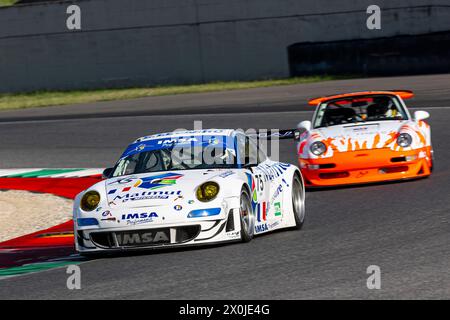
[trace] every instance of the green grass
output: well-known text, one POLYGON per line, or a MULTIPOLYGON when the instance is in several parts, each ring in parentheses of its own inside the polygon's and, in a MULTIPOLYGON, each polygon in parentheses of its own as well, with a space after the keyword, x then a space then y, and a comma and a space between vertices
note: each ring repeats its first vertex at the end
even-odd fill
POLYGON ((0 7, 9 6, 10 6, 17 2, 19 0, 0 0, 0 7))
POLYGON ((17 109, 50 106, 106 101, 129 99, 144 97, 208 92, 268 87, 275 86, 309 83, 346 78, 349 77, 321 76, 311 76, 313 77, 290 78, 286 79, 238 82, 218 82, 206 84, 167 86, 148 88, 108 89, 77 91, 55 91, 12 94, 0 94, 0 110, 17 109))

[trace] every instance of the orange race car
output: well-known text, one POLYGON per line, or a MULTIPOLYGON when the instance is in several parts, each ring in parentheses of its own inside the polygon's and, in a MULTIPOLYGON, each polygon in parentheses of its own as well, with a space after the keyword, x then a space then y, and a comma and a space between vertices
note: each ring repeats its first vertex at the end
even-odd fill
POLYGON ((412 117, 403 101, 414 96, 413 92, 404 90, 393 91, 374 91, 343 94, 312 99, 308 103, 317 107, 312 121, 304 121, 298 124, 299 135, 298 150, 299 164, 307 186, 331 186, 397 180, 424 177, 431 175, 433 167, 433 153, 430 126, 423 120, 429 118, 429 113, 425 111, 416 111, 412 117))

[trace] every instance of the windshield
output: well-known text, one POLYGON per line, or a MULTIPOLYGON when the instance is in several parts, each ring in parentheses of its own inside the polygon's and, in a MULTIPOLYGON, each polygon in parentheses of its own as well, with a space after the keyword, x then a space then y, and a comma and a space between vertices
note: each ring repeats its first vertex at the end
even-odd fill
POLYGON ((390 120, 403 120, 407 119, 407 115, 397 98, 393 96, 383 95, 373 95, 375 96, 349 97, 335 100, 324 103, 320 105, 314 122, 314 127, 317 128, 351 123, 390 120))
POLYGON ((155 148, 152 143, 147 144, 143 143, 133 148, 128 148, 137 151, 131 152, 125 152, 126 155, 121 158, 116 165, 112 177, 127 175, 154 172, 181 170, 208 169, 224 169, 237 167, 235 148, 228 147, 226 143, 221 142, 215 138, 213 139, 203 140, 198 143, 174 143, 170 146, 155 148))

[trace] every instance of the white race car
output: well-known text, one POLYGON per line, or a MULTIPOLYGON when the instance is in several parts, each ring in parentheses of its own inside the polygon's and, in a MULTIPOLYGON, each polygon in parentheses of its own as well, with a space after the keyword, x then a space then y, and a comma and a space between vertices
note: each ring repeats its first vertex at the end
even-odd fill
POLYGON ((271 161, 252 138, 236 130, 209 129, 203 130, 166 133, 139 138, 127 148, 115 166, 104 171, 105 179, 76 196, 74 207, 75 246, 78 252, 85 254, 115 251, 198 245, 232 241, 250 242, 254 235, 284 228, 301 228, 305 217, 305 194, 303 180, 299 169, 294 165, 271 161))

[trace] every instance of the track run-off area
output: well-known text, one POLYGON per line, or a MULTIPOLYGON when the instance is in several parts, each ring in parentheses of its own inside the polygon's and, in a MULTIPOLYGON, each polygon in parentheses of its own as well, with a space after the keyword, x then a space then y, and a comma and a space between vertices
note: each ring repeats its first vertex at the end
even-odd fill
MULTIPOLYGON (((246 244, 234 244, 200 248, 157 251, 80 261, 82 290, 68 290, 66 268, 62 267, 0 280, 0 299, 7 299, 230 299, 300 299, 323 298, 399 299, 450 298, 450 75, 343 80, 311 84, 225 92, 159 97, 83 105, 0 112, 0 169, 25 168, 102 168, 112 166, 128 143, 140 136, 182 128, 192 129, 195 121, 202 121, 203 128, 278 128, 282 129, 295 128, 298 122, 311 119, 313 108, 307 105, 307 98, 336 93, 369 90, 408 89, 417 93, 414 99, 406 101, 411 110, 427 110, 431 115, 430 122, 435 153, 435 171, 430 178, 404 182, 309 191, 306 198, 307 216, 302 231, 283 231, 258 237, 246 244), (369 265, 378 265, 381 270, 381 290, 369 290, 366 285, 369 265)), ((295 141, 280 141, 280 161, 297 164, 295 141)))

